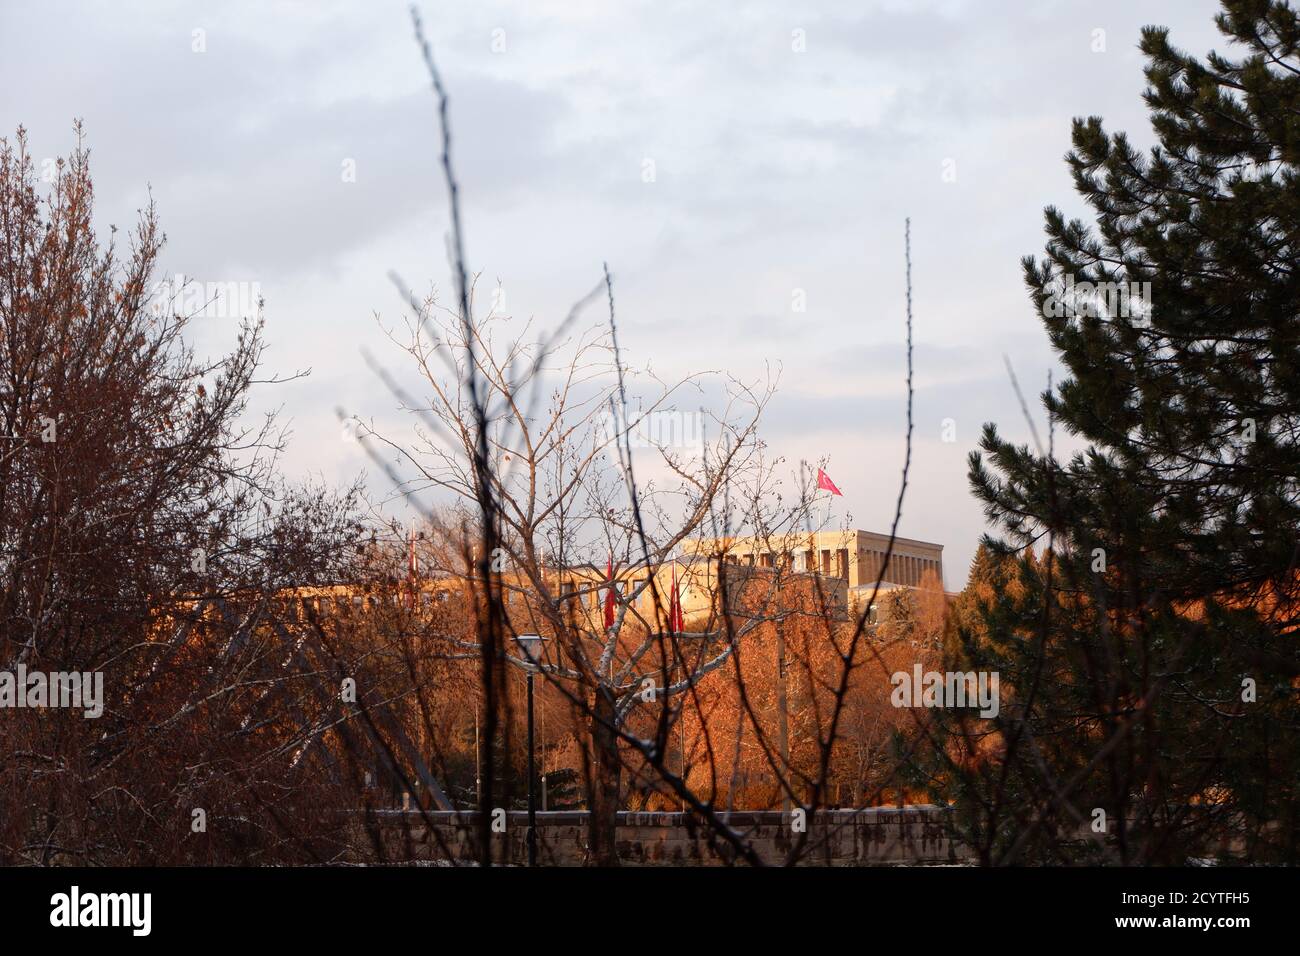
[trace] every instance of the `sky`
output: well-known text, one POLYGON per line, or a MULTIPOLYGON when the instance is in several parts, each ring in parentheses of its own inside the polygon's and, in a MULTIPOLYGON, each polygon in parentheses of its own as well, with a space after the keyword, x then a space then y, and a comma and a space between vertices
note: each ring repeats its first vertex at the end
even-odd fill
MULTIPOLYGON (((819 459, 844 495, 831 503, 830 523, 888 530, 904 451, 905 349, 904 219, 911 218, 916 432, 900 535, 944 544, 945 586, 960 589, 986 521, 967 481, 967 457, 988 421, 1019 442, 1030 434, 1005 368, 1009 359, 1042 429, 1038 394, 1057 364, 1023 285, 1020 257, 1042 252, 1044 206, 1084 216, 1064 161, 1072 117, 1096 115, 1143 147, 1151 143, 1138 41, 1142 25, 1168 25, 1175 45, 1199 55, 1229 48, 1214 26, 1212 0, 750 2, 718 3, 455 0, 421 7, 448 92, 469 264, 484 289, 501 288, 503 312, 552 328, 611 267, 626 358, 670 378, 715 369, 752 383, 779 369, 779 387, 763 418, 762 437, 790 468, 819 459)), ((363 472, 380 497, 387 483, 338 425, 337 406, 395 433, 411 424, 360 357, 365 349, 397 367, 402 359, 382 332, 403 314, 390 270, 416 288, 451 289, 445 246, 449 206, 437 163, 436 108, 404 3, 70 3, 2 1, 0 21, 0 136, 25 125, 35 161, 69 153, 75 118, 83 119, 95 180, 99 223, 129 227, 152 196, 168 238, 160 272, 250 290, 264 299, 269 370, 312 373, 259 396, 257 410, 277 408, 292 430, 287 473, 343 484, 363 472)), ((191 326, 196 349, 213 355, 232 347, 239 317, 217 306, 191 326)))

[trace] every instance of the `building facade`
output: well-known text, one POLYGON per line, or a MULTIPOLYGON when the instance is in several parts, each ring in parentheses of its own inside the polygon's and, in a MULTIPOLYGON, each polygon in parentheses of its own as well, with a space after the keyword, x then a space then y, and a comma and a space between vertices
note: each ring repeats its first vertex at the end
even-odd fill
POLYGON ((684 543, 684 550, 697 554, 723 554, 728 561, 762 567, 783 567, 794 571, 838 577, 846 581, 850 591, 873 587, 879 577, 882 589, 905 587, 943 590, 942 545, 897 536, 890 553, 889 535, 854 529, 845 531, 791 533, 779 536, 694 539, 684 543))

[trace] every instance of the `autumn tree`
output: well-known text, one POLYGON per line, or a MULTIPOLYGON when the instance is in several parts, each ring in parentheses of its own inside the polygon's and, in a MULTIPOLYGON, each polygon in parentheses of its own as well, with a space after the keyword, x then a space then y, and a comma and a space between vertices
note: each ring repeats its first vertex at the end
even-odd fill
POLYGON ((265 853, 303 853, 280 822, 301 806, 307 761, 295 766, 293 742, 301 724, 302 677, 285 664, 289 649, 272 627, 278 590, 338 576, 357 526, 349 495, 286 487, 274 470, 284 440, 273 419, 249 415, 249 395, 258 382, 265 347, 260 317, 247 317, 232 353, 210 361, 196 356, 184 336, 190 318, 152 279, 163 239, 153 205, 142 212, 123 253, 115 233, 102 243, 93 228, 93 190, 88 153, 77 127, 77 148, 58 164, 47 188, 38 185, 24 131, 0 143, 0 608, 0 669, 9 675, 75 672, 102 683, 101 716, 60 707, 0 708, 0 857, 9 862, 135 863, 183 860, 232 861, 265 853))

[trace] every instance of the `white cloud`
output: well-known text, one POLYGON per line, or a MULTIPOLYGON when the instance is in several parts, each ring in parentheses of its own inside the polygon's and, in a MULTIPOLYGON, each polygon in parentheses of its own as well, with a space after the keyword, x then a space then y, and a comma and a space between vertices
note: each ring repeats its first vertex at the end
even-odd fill
MULTIPOLYGON (((1196 53, 1224 45, 1213 27, 1214 0, 1170 4, 1127 0, 1006 6, 982 3, 605 3, 550 0, 540 3, 463 2, 425 5, 426 22, 450 91, 471 265, 508 285, 512 312, 552 323, 598 279, 603 260, 615 270, 626 349, 666 373, 720 366, 751 380, 779 359, 784 390, 772 407, 769 438, 788 459, 833 454, 833 473, 859 523, 877 529, 888 519, 901 452, 902 222, 913 217, 919 448, 902 532, 946 544, 949 586, 960 586, 983 519, 966 486, 964 459, 985 419, 998 419, 1012 435, 1024 428, 1001 363, 1008 351, 1032 394, 1052 361, 1022 286, 1018 258, 1041 249, 1041 208, 1050 203, 1079 214, 1064 162, 1071 116, 1093 114, 1147 142, 1138 33, 1147 21, 1170 25, 1175 43, 1196 53), (958 418, 958 444, 937 442, 937 420, 958 418), (806 291, 808 312, 790 312, 792 289, 806 291), (1106 29, 1107 53, 1090 51, 1096 28, 1106 29), (791 50, 792 29, 805 30, 806 53, 791 50), (656 183, 640 177, 647 156, 656 162, 656 183), (953 160, 956 182, 943 182, 944 160, 953 160), (491 50, 496 29, 504 31, 505 52, 491 50)), ((68 151, 73 117, 85 117, 103 218, 125 225, 152 185, 170 241, 164 267, 206 279, 258 281, 266 298, 272 360, 283 370, 312 366, 313 378, 267 398, 295 420, 291 467, 344 479, 366 463, 338 441, 334 405, 392 418, 394 404, 357 359, 361 346, 387 356, 372 311, 394 319, 399 302, 384 275, 394 267, 419 287, 445 283, 446 196, 436 166, 434 107, 403 3, 51 4, 0 7, 0 84, 17 94, 0 103, 0 131, 25 123, 38 158, 68 151), (343 159, 357 160, 357 183, 340 181, 343 159), (205 29, 207 53, 191 53, 192 30, 205 29)), ((217 349, 230 328, 205 326, 200 343, 217 349)))

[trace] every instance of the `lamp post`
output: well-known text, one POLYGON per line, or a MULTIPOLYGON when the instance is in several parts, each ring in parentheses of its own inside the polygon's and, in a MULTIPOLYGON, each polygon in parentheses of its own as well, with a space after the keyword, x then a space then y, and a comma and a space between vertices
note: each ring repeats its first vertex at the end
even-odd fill
POLYGON ((538 667, 542 638, 535 634, 516 635, 516 640, 527 662, 527 767, 528 789, 528 825, 526 835, 527 859, 529 867, 535 867, 537 854, 536 823, 534 717, 534 676, 538 667))

